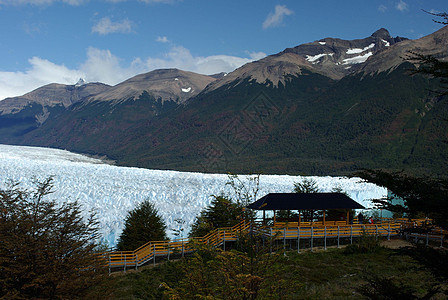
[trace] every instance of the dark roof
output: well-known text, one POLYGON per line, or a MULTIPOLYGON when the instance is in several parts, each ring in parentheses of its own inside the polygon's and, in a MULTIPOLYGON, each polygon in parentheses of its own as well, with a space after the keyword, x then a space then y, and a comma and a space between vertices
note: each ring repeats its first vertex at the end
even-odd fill
POLYGON ((336 209, 364 209, 364 207, 343 193, 270 193, 251 204, 246 207, 248 208, 258 210, 313 210, 336 209))

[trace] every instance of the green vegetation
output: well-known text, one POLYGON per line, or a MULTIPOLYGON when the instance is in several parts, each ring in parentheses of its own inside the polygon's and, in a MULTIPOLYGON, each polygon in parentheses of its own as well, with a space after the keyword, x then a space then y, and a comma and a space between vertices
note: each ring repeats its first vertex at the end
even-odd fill
POLYGON ((444 179, 437 179, 429 177, 417 177, 408 175, 401 172, 397 172, 393 173, 381 170, 365 170, 356 174, 366 180, 381 186, 386 187, 395 195, 403 199, 405 206, 391 204, 390 199, 380 200, 375 201, 379 206, 393 212, 404 213, 411 218, 422 217, 428 217, 433 219, 437 225, 448 229, 448 180, 444 179))
POLYGON ((242 210, 242 206, 237 204, 233 202, 225 196, 215 196, 214 194, 211 204, 207 207, 202 210, 199 216, 197 216, 195 221, 192 225, 190 236, 195 237, 200 237, 204 236, 208 233, 215 229, 223 227, 231 227, 237 224, 241 219, 242 210))
POLYGON ((443 265, 437 265, 434 260, 429 261, 422 259, 422 255, 447 261, 447 251, 422 248, 407 248, 396 250, 379 248, 375 251, 361 252, 349 252, 343 249, 333 249, 323 252, 306 252, 299 255, 294 251, 278 254, 258 253, 256 259, 246 252, 234 250, 225 252, 205 248, 186 259, 161 263, 155 267, 149 266, 138 272, 114 274, 107 281, 91 290, 89 296, 93 298, 124 299, 342 299, 418 299, 431 296, 435 299, 444 299, 448 296, 447 273, 443 265))
POLYGON ((99 261, 95 255, 95 250, 97 246, 94 242, 98 235, 98 225, 93 214, 87 219, 82 218, 80 205, 76 202, 57 205, 55 201, 47 200, 46 196, 52 192, 52 177, 36 183, 36 188, 31 191, 21 189, 17 184, 12 184, 10 188, 5 190, 0 190, 0 299, 64 299, 81 296, 85 289, 99 282, 103 274, 103 263, 99 261))
POLYGON ((152 203, 147 200, 145 200, 127 214, 124 224, 124 228, 122 233, 119 238, 116 248, 122 251, 132 251, 150 241, 160 241, 168 239, 165 232, 166 226, 152 203))

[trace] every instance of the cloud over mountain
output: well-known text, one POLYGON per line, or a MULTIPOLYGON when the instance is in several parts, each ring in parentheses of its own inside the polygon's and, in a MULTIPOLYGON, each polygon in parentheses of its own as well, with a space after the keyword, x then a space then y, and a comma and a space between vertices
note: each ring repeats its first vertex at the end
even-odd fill
POLYGON ((5 72, 0 71, 0 100, 9 97, 21 95, 39 87, 50 83, 75 84, 81 77, 90 82, 100 82, 112 85, 117 84, 135 75, 162 68, 176 68, 203 74, 214 74, 222 72, 230 72, 248 62, 259 59, 267 55, 262 52, 247 52, 248 57, 241 57, 225 55, 197 56, 193 55, 188 48, 180 46, 173 46, 167 53, 163 54, 159 57, 136 58, 127 65, 123 64, 122 59, 113 54, 110 50, 99 49, 92 47, 87 48, 86 59, 77 69, 71 69, 63 65, 59 65, 45 59, 38 57, 34 57, 28 60, 30 67, 24 72, 5 72))

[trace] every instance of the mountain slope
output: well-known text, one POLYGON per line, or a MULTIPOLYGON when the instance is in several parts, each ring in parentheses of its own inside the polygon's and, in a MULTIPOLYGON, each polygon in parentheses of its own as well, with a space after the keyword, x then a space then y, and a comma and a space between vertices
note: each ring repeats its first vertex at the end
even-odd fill
POLYGON ((158 100, 162 102, 169 100, 179 103, 183 103, 188 99, 198 94, 210 83, 216 80, 214 77, 175 69, 162 69, 135 76, 113 87, 102 93, 89 97, 88 102, 101 101, 112 101, 115 103, 132 98, 137 99, 145 91, 158 100))
POLYGON ((62 112, 71 105, 80 101, 86 97, 95 94, 106 91, 110 86, 100 83, 89 83, 85 84, 68 85, 58 84, 52 84, 46 85, 22 96, 9 98, 0 101, 0 142, 4 143, 13 142, 20 138, 26 133, 34 130, 43 124, 45 121, 62 112))
MULTIPOLYGON (((124 165, 153 168, 211 172, 245 172, 325 174, 348 174, 360 168, 373 168, 406 169, 418 173, 444 174, 448 150, 443 141, 447 140, 448 125, 444 118, 448 113, 447 102, 431 91, 437 89, 439 82, 421 75, 410 76, 410 71, 416 67, 400 58, 409 48, 446 57, 444 45, 448 44, 444 29, 429 36, 415 41, 390 37, 384 28, 365 39, 350 41, 327 39, 296 47, 248 64, 223 77, 211 82, 201 93, 183 102, 170 96, 167 101, 148 92, 119 100, 106 97, 102 100, 91 97, 88 101, 76 103, 55 118, 48 120, 37 129, 25 134, 20 143, 65 148, 81 152, 106 154, 124 165), (321 54, 322 46, 332 49, 333 54, 310 59, 321 54), (343 64, 348 61, 357 63, 343 64)), ((169 83, 175 83, 177 77, 167 76, 169 83)), ((180 86, 173 85, 178 91, 180 86)))
POLYGON ((245 65, 207 87, 206 91, 211 91, 232 82, 235 84, 249 77, 259 83, 269 83, 276 87, 280 82, 285 85, 285 76, 292 75, 300 75, 304 69, 338 80, 345 76, 355 72, 369 57, 378 53, 389 47, 407 39, 399 37, 392 38, 387 30, 382 28, 374 33, 369 37, 363 39, 353 40, 344 40, 332 38, 328 38, 286 49, 279 53, 245 65))

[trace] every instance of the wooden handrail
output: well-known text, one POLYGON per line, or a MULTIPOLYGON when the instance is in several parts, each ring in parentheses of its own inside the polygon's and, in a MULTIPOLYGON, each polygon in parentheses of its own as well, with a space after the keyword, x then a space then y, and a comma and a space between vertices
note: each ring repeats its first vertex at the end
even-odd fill
MULTIPOLYGON (((305 222, 301 222, 298 228, 298 222, 292 222, 278 223, 271 227, 265 227, 252 223, 252 229, 277 239, 307 238, 312 237, 317 238, 343 236, 359 236, 365 232, 369 234, 388 235, 388 236, 396 234, 404 227, 419 226, 428 222, 428 219, 392 219, 382 218, 375 224, 352 224, 348 225, 344 222, 334 221, 327 221, 325 226, 317 222, 311 223, 305 222), (300 236, 297 235, 300 230, 300 236)), ((240 233, 247 233, 251 228, 251 223, 247 221, 242 221, 232 227, 219 228, 214 230, 202 237, 160 241, 150 241, 133 251, 113 251, 99 254, 106 259, 110 268, 115 267, 140 266, 151 260, 155 260, 155 256, 166 256, 175 252, 182 253, 189 253, 193 251, 190 242, 194 241, 211 246, 217 247, 228 241, 235 241, 240 233)))

